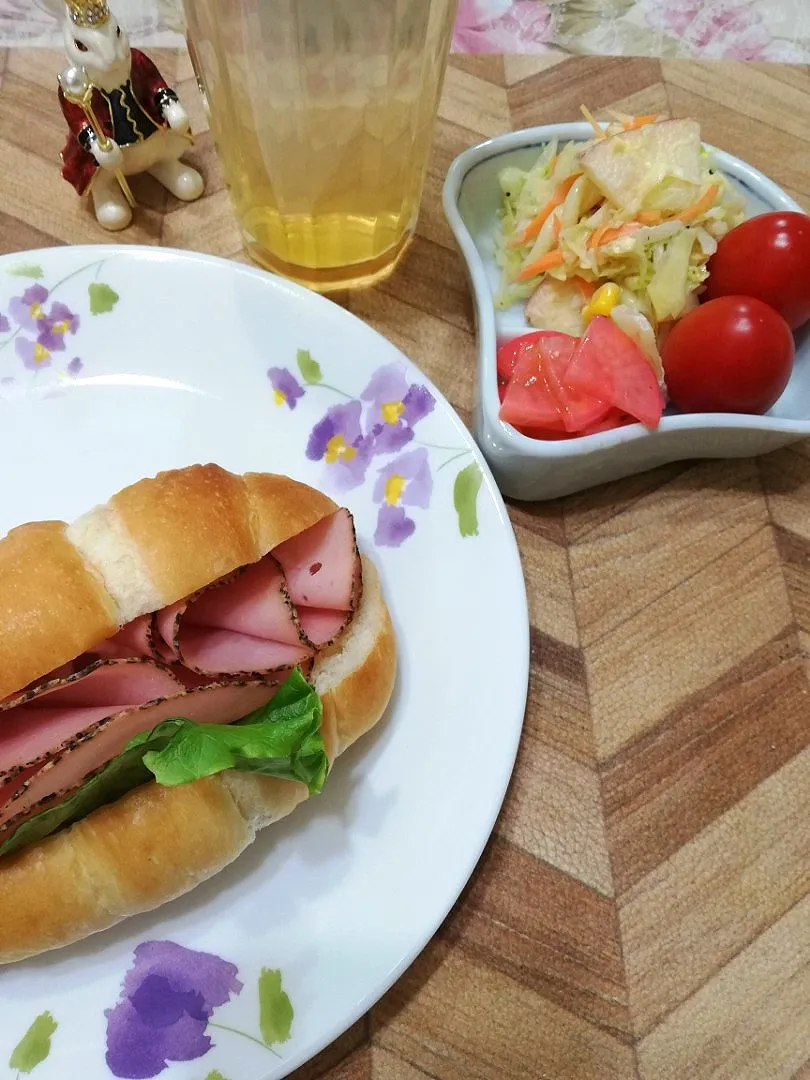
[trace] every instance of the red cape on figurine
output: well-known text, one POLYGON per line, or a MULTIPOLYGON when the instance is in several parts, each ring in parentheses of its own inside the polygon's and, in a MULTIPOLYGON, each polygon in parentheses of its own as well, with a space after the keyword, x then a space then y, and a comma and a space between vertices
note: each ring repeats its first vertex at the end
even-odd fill
MULTIPOLYGON (((99 166, 92 154, 80 144, 79 135, 87 126, 87 119, 81 107, 67 100, 60 87, 59 101, 70 130, 62 154, 62 176, 72 185, 79 195, 83 195, 88 189, 95 173, 99 166)), ((152 131, 158 128, 167 128, 158 106, 158 94, 170 90, 168 85, 150 59, 138 49, 132 48, 131 57, 130 89, 136 103, 145 115, 147 124, 141 119, 142 126, 152 125, 152 131)), ((101 128, 106 136, 115 140, 122 146, 128 141, 121 133, 114 117, 110 97, 94 86, 92 93, 91 105, 101 128)), ((137 124, 134 128, 137 137, 147 137, 151 131, 138 132, 137 124)), ((127 109, 128 116, 132 117, 132 109, 127 109)))

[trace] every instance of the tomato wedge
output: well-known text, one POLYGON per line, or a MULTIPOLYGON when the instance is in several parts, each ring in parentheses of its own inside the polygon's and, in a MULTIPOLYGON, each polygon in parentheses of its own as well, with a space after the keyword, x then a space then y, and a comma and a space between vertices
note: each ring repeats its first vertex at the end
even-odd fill
POLYGON ((580 433, 582 435, 593 434, 614 429, 635 422, 634 418, 612 406, 609 411, 603 418, 580 433))
POLYGON ((542 331, 518 339, 510 343, 515 357, 515 361, 499 413, 500 418, 526 432, 536 433, 541 436, 544 431, 565 431, 562 415, 547 379, 549 365, 558 362, 562 351, 566 351, 565 364, 572 354, 577 340, 566 335, 542 331))
POLYGON ((566 373, 578 344, 578 339, 569 335, 550 331, 540 331, 511 341, 499 351, 499 368, 506 371, 506 365, 515 358, 500 410, 500 418, 527 434, 542 438, 545 432, 579 433, 602 420, 611 410, 611 404, 571 387, 566 373))
POLYGON ((518 360, 526 348, 532 348, 536 342, 554 332, 546 331, 536 331, 504 342, 497 350, 496 359, 499 400, 503 402, 508 384, 511 378, 518 360))
POLYGON ((567 379, 570 386, 583 394, 598 398, 654 430, 659 424, 664 408, 663 394, 650 365, 639 347, 608 316, 594 316, 574 352, 567 370, 567 379))
POLYGON ((504 342, 497 350, 497 374, 499 383, 507 384, 511 378, 518 360, 524 351, 553 332, 543 330, 528 333, 504 342))

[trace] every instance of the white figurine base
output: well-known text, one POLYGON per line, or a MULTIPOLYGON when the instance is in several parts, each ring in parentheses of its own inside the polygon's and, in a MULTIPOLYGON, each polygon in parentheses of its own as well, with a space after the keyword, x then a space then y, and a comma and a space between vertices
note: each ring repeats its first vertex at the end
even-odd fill
MULTIPOLYGON (((159 131, 146 141, 123 147, 121 172, 127 177, 145 172, 152 176, 175 197, 187 202, 195 201, 204 191, 204 180, 197 170, 179 159, 189 143, 179 134, 169 131, 159 131)), ((91 191, 96 218, 99 224, 108 231, 119 231, 127 227, 132 219, 132 210, 113 172, 99 167, 93 180, 91 191)))

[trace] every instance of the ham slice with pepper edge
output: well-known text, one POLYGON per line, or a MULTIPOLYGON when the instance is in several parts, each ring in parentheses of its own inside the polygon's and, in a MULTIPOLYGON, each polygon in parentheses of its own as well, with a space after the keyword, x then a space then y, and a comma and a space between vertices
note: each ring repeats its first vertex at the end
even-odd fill
POLYGON ((153 640, 163 656, 171 661, 176 660, 192 671, 205 675, 263 673, 285 673, 313 658, 313 651, 303 639, 280 566, 270 554, 258 562, 242 568, 227 578, 210 586, 188 599, 156 613, 153 625, 153 640))
POLYGON ((361 566, 352 516, 347 510, 341 509, 300 534, 286 541, 274 549, 273 555, 283 569, 289 593, 296 610, 299 624, 310 644, 317 649, 330 644, 344 631, 361 600, 362 588, 361 566))
POLYGON ((16 769, 31 764, 57 746, 67 743, 80 732, 113 713, 180 692, 182 686, 172 674, 151 661, 134 659, 99 660, 81 672, 41 684, 29 692, 0 704, 0 800, 3 782, 16 769))
POLYGON ((215 684, 176 693, 168 697, 109 715, 76 734, 69 743, 58 747, 34 774, 29 776, 0 810, 0 842, 29 817, 63 801, 113 758, 120 754, 131 739, 167 719, 181 717, 200 723, 231 723, 266 704, 275 692, 277 686, 255 681, 249 683, 215 684))
POLYGON ((131 738, 168 718, 180 716, 202 723, 232 723, 269 701, 276 687, 296 665, 308 673, 318 650, 331 646, 347 627, 360 601, 362 589, 361 565, 351 513, 342 508, 283 543, 261 559, 239 569, 180 602, 133 620, 107 641, 0 704, 0 837, 6 838, 24 819, 65 799, 120 752, 131 738))
POLYGON ((148 614, 140 617, 125 625, 116 635, 92 649, 92 655, 102 658, 160 657, 156 656, 152 644, 151 632, 152 628, 152 615, 148 614))

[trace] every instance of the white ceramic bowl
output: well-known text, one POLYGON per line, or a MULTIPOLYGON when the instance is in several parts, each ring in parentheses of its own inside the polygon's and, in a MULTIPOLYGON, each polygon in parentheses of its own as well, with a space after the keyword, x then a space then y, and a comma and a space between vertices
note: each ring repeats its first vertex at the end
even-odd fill
MULTIPOLYGON (((466 262, 474 298, 478 338, 478 373, 474 412, 474 434, 503 493, 519 500, 536 500, 561 496, 677 460, 698 458, 749 457, 776 449, 810 434, 810 337, 805 328, 797 338, 797 354, 792 376, 781 398, 766 415, 666 413, 655 432, 637 424, 566 441, 538 441, 522 435, 499 419, 495 355, 499 344, 530 329, 520 303, 503 312, 496 311, 492 298, 501 277, 494 258, 494 241, 501 198, 497 175, 507 165, 529 168, 548 141, 587 140, 593 131, 586 122, 537 127, 497 137, 462 153, 452 163, 444 184, 443 207, 466 262)), ((714 164, 740 188, 748 203, 749 216, 776 209, 802 211, 801 207, 768 178, 736 157, 714 149, 714 164)))

